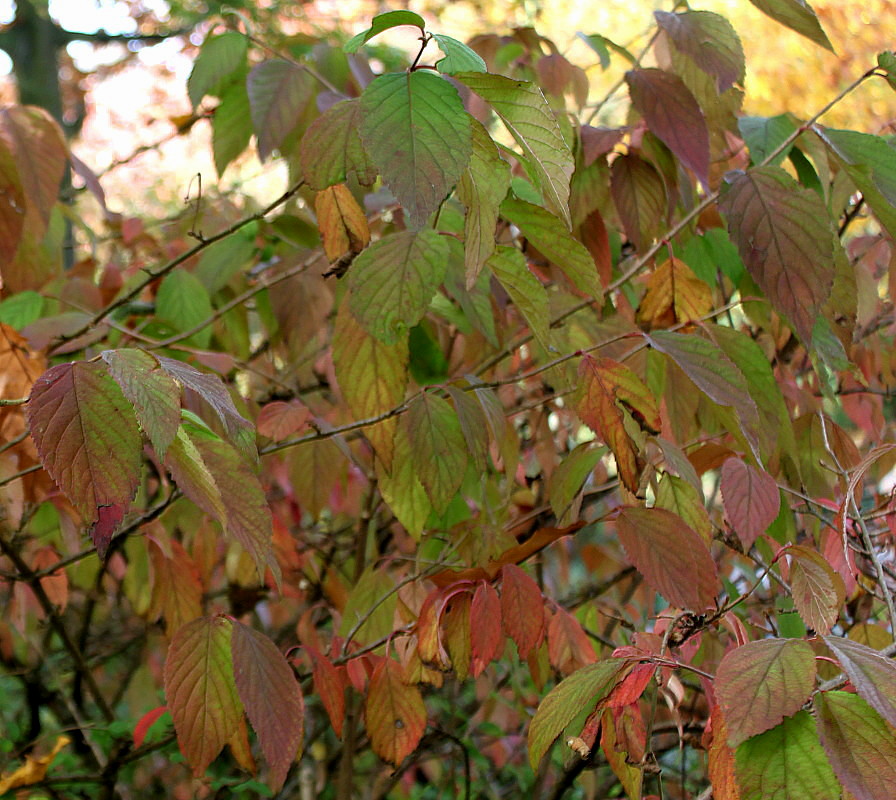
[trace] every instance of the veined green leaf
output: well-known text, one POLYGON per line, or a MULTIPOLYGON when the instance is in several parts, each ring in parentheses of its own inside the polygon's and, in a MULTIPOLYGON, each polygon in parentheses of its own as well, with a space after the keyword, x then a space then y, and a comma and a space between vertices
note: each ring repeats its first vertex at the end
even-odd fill
POLYGON ((362 115, 360 133, 364 145, 387 185, 408 213, 411 226, 420 228, 446 197, 469 165, 472 149, 471 117, 466 113, 457 91, 447 80, 428 72, 419 71, 380 75, 365 90, 361 97, 362 115))
POLYGON ((408 431, 411 448, 411 459, 420 482, 426 490, 433 508, 438 513, 444 513, 453 497, 461 486, 468 462, 468 454, 466 444, 457 414, 447 401, 427 391, 411 405, 408 415, 408 431))
POLYGON ((568 229, 571 225, 568 206, 570 181, 574 168, 574 158, 555 118, 540 89, 531 83, 488 73, 466 72, 453 76, 477 94, 491 106, 522 149, 533 176, 542 192, 546 207, 563 221, 568 229))
POLYGON ((247 64, 248 41, 244 35, 234 32, 226 32, 220 35, 208 38, 204 43, 196 60, 187 82, 188 95, 194 108, 198 106, 202 99, 207 95, 219 96, 231 83, 235 83, 247 64))
MULTIPOLYGON (((156 310, 158 318, 171 324, 175 331, 179 333, 189 330, 210 317, 213 311, 208 292, 196 276, 183 270, 174 270, 163 279, 156 296, 156 310)), ((184 341, 201 348, 207 347, 211 341, 212 327, 207 325, 184 341)))
POLYGON ((422 17, 413 12, 404 10, 388 12, 375 16, 369 28, 353 37, 342 47, 345 53, 355 53, 364 44, 376 35, 392 28, 405 25, 418 27, 422 33, 425 29, 425 22, 422 17))
POLYGON ((247 149, 253 132, 250 101, 245 84, 241 81, 233 84, 222 93, 221 102, 215 110, 212 120, 212 146, 215 165, 219 178, 223 173, 227 166, 247 149))
POLYGON ((579 445, 569 453, 552 473, 548 486, 549 501, 556 517, 563 521, 577 495, 583 488, 583 484, 607 450, 592 442, 587 442, 579 445))
POLYGON ((499 246, 487 262, 489 268, 507 292, 528 324, 539 343, 547 350, 549 349, 549 306, 547 293, 543 285, 528 268, 525 257, 522 252, 513 247, 499 246))
POLYGON ((394 344, 409 328, 418 323, 425 313, 436 290, 443 280, 447 267, 449 247, 444 238, 434 231, 428 229, 420 231, 404 231, 386 236, 364 250, 355 260, 349 272, 350 296, 349 302, 352 313, 369 333, 387 345, 394 344))
POLYGON ((436 67, 442 74, 453 75, 459 72, 474 71, 487 72, 486 64, 480 55, 465 44, 449 36, 441 34, 434 34, 434 38, 442 51, 445 53, 445 57, 436 62, 436 67))
POLYGON ((833 47, 822 28, 816 15, 806 0, 749 0, 753 5, 768 16, 783 25, 809 39, 825 49, 835 52, 833 47))
POLYGON ((432 512, 432 506, 427 491, 421 483, 414 458, 408 427, 408 415, 403 415, 395 432, 393 458, 390 472, 380 459, 376 461, 378 484, 384 499, 398 520, 412 537, 419 541, 427 520, 432 512))
POLYGON ((356 98, 338 103, 326 111, 310 125, 302 140, 301 159, 304 178, 311 188, 320 190, 346 181, 349 175, 354 174, 362 185, 369 186, 376 180, 377 170, 364 148, 358 131, 361 123, 361 100, 356 98))
POLYGON ((343 637, 354 631, 353 641, 363 644, 378 640, 392 631, 393 619, 398 599, 394 581, 385 570, 368 567, 351 589, 342 617, 338 634, 343 637), (360 622, 360 627, 354 630, 360 622))
MULTIPOLYGON (((738 118, 738 126, 740 133, 748 147, 752 162, 756 164, 760 164, 791 135, 796 131, 793 115, 785 113, 772 117, 764 117, 746 116, 738 118)), ((780 152, 769 164, 778 165, 786 158, 793 145, 780 152)))

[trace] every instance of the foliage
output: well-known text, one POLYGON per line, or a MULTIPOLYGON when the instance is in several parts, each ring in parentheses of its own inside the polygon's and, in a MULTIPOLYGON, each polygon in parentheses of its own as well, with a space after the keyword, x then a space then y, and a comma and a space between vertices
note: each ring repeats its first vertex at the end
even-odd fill
MULTIPOLYGON (((265 206, 238 208, 206 188, 164 239, 146 221, 106 216, 116 241, 61 269, 61 223, 75 212, 56 200, 69 149, 53 119, 33 106, 0 110, 0 246, 3 250, 0 579, 8 613, 0 625, 8 761, 0 786, 97 795, 385 797, 575 795, 768 798, 887 797, 896 775, 892 496, 893 309, 889 300, 896 200, 892 141, 787 115, 767 119, 743 114, 744 53, 734 27, 718 14, 679 8, 657 14, 651 48, 637 57, 602 36, 586 37, 631 103, 624 126, 591 125, 609 98, 590 99, 587 75, 530 28, 458 42, 408 10, 385 13, 352 38, 262 42, 231 16, 204 41, 185 89, 198 116, 210 116, 219 178, 254 140, 260 158, 284 162, 289 188, 265 206), (404 68, 377 75, 365 52, 394 27, 420 46, 404 68)), ((754 5, 822 48, 831 44, 810 7, 795 0, 757 0, 754 5)), ((870 81, 895 84, 893 54, 886 52, 829 105, 870 81)), ((76 159, 75 170, 105 210, 100 180, 76 159)))

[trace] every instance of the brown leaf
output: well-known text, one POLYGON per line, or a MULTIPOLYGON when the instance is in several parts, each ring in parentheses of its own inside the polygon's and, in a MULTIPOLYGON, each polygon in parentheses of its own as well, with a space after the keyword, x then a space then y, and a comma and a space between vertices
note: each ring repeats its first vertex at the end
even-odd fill
POLYGON ((365 214, 347 187, 343 183, 327 188, 317 194, 315 201, 315 209, 319 227, 323 240, 324 249, 328 259, 332 262, 349 253, 359 254, 370 242, 370 232, 365 214))

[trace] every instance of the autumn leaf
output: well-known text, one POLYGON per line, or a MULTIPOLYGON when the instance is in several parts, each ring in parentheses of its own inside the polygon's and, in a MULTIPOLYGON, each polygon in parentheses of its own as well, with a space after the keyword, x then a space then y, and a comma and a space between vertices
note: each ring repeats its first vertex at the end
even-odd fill
POLYGON ((682 260, 671 258, 665 261, 650 275, 645 294, 638 309, 638 318, 648 329, 671 327, 676 324, 700 320, 708 314, 713 305, 712 294, 708 285, 696 277, 691 269, 682 260))
POLYGON ((802 545, 789 547, 787 552, 791 559, 790 572, 791 586, 794 603, 801 617, 806 624, 820 634, 828 634, 836 621, 845 598, 845 589, 842 578, 836 573, 818 552, 802 545))
POLYGON ((501 570, 501 619, 505 631, 515 642, 521 659, 527 658, 530 653, 541 644, 545 634, 544 611, 544 602, 538 585, 520 568, 512 564, 505 564, 501 570))
POLYGON ((343 183, 328 187, 315 196, 315 211, 327 257, 332 263, 347 253, 360 253, 370 242, 370 233, 366 216, 351 193, 343 183))
POLYGON ((416 748, 426 727, 426 710, 419 689, 403 682, 401 665, 389 658, 382 658, 372 673, 364 707, 366 727, 374 752, 389 764, 398 765, 416 748))
POLYGON ((776 482, 768 473, 759 470, 738 459, 727 459, 722 468, 720 486, 727 516, 737 535, 745 552, 749 551, 756 539, 765 532, 777 516, 780 508, 780 497, 776 482))

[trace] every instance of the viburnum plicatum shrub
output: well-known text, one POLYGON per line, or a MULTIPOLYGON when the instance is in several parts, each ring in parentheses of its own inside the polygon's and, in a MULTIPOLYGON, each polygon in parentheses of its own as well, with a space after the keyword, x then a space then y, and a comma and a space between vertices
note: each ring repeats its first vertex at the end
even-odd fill
MULTIPOLYGON (((0 254, 2 258, 2 519, 4 792, 23 786, 36 797, 578 797, 884 800, 896 787, 894 484, 893 238, 896 233, 896 151, 886 135, 828 128, 822 120, 744 115, 745 63, 739 37, 723 16, 679 5, 657 13, 649 46, 635 56, 601 35, 585 36, 602 68, 620 77, 609 96, 594 98, 586 72, 531 29, 477 35, 467 44, 429 30, 415 12, 389 11, 352 39, 254 34, 232 15, 203 42, 186 88, 195 113, 181 131, 209 123, 219 176, 254 140, 260 158, 284 162, 289 188, 263 208, 206 188, 166 227, 108 211, 98 177, 72 156, 73 168, 105 214, 111 241, 84 240, 73 269, 60 268, 64 207, 55 203, 69 150, 57 127, 40 109, 11 107, 0 112, 0 254), (408 37, 411 60, 371 39, 394 26, 408 37)), ((802 0, 769 0, 755 5, 822 48, 831 44, 802 0)), ((887 52, 830 103, 874 80, 896 85, 896 58, 887 52)))

